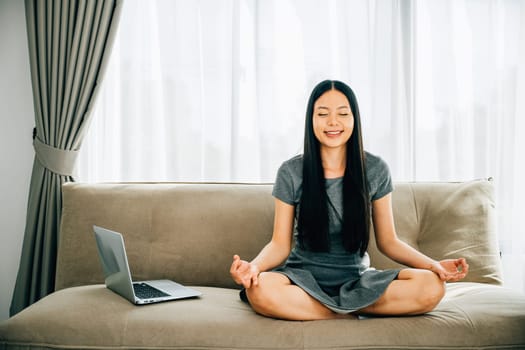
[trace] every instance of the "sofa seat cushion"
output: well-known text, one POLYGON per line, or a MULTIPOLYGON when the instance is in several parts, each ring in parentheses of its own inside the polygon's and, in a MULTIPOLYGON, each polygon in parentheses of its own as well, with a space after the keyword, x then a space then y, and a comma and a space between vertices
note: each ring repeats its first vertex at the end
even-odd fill
POLYGON ((206 287, 193 287, 203 292, 203 297, 136 307, 101 285, 93 285, 69 288, 58 291, 44 298, 0 325, 0 349, 32 348, 61 349, 84 348, 99 349, 103 348, 202 349, 427 349, 485 349, 498 344, 498 349, 516 349, 525 347, 525 298, 522 294, 498 286, 468 282, 448 284, 446 296, 434 311, 423 316, 407 317, 390 317, 301 322, 275 320, 257 315, 238 298, 238 291, 233 289, 206 287))

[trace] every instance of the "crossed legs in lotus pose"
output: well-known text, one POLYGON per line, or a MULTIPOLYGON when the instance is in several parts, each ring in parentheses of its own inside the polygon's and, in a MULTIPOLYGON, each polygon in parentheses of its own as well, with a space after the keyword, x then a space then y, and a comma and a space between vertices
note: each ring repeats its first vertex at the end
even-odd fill
MULTIPOLYGON (((253 309, 258 313, 270 317, 291 320, 314 320, 340 318, 349 316, 335 313, 313 298, 299 287, 291 283, 285 275, 273 272, 264 272, 259 275, 259 283, 246 290, 247 296, 253 309)), ((443 297, 445 292, 444 284, 436 274, 428 270, 412 269, 402 269, 396 280, 392 281, 383 294, 376 302, 356 312, 358 314, 393 315, 413 315, 422 314, 433 310, 443 297)))

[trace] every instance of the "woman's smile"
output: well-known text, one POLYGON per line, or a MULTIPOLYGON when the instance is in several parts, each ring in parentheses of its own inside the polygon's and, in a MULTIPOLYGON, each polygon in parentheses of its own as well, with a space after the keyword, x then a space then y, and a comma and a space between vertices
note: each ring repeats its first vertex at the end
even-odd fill
POLYGON ((328 137, 332 138, 336 138, 340 136, 345 131, 343 130, 338 130, 336 131, 325 131, 325 133, 328 137))

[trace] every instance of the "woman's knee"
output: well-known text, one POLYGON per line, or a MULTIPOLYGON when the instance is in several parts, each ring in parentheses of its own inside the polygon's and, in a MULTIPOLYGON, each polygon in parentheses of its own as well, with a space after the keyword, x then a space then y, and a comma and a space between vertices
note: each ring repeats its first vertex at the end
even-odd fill
POLYGON ((278 294, 276 291, 276 286, 278 281, 275 281, 275 276, 268 275, 268 273, 260 273, 259 278, 258 285, 250 288, 246 289, 246 294, 251 306, 256 312, 267 316, 271 316, 273 311, 277 307, 278 299, 277 301, 278 294))
POLYGON ((433 310, 439 303, 445 295, 445 285, 435 273, 425 270, 421 270, 416 279, 418 284, 418 292, 416 298, 417 303, 421 313, 429 312, 433 310))
POLYGON ((256 312, 264 315, 268 315, 272 309, 272 299, 273 299, 272 295, 268 292, 268 288, 265 288, 264 284, 258 284, 257 286, 253 286, 250 288, 246 289, 247 298, 248 298, 250 305, 256 312))

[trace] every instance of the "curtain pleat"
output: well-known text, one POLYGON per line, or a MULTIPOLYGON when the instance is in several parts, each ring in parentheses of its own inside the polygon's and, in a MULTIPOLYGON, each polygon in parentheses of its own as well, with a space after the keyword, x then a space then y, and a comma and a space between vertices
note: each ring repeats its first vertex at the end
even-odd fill
MULTIPOLYGON (((42 1, 38 0, 26 0, 26 18, 35 114, 35 137, 42 143, 50 147, 45 156, 53 158, 51 164, 66 164, 59 159, 69 152, 76 151, 80 148, 95 97, 101 82, 118 23, 123 0, 63 0, 42 1)), ((61 187, 65 182, 74 181, 67 168, 48 170, 40 159, 35 157, 29 192, 28 207, 21 259, 10 310, 12 316, 54 290, 56 262, 62 202, 61 187)))

